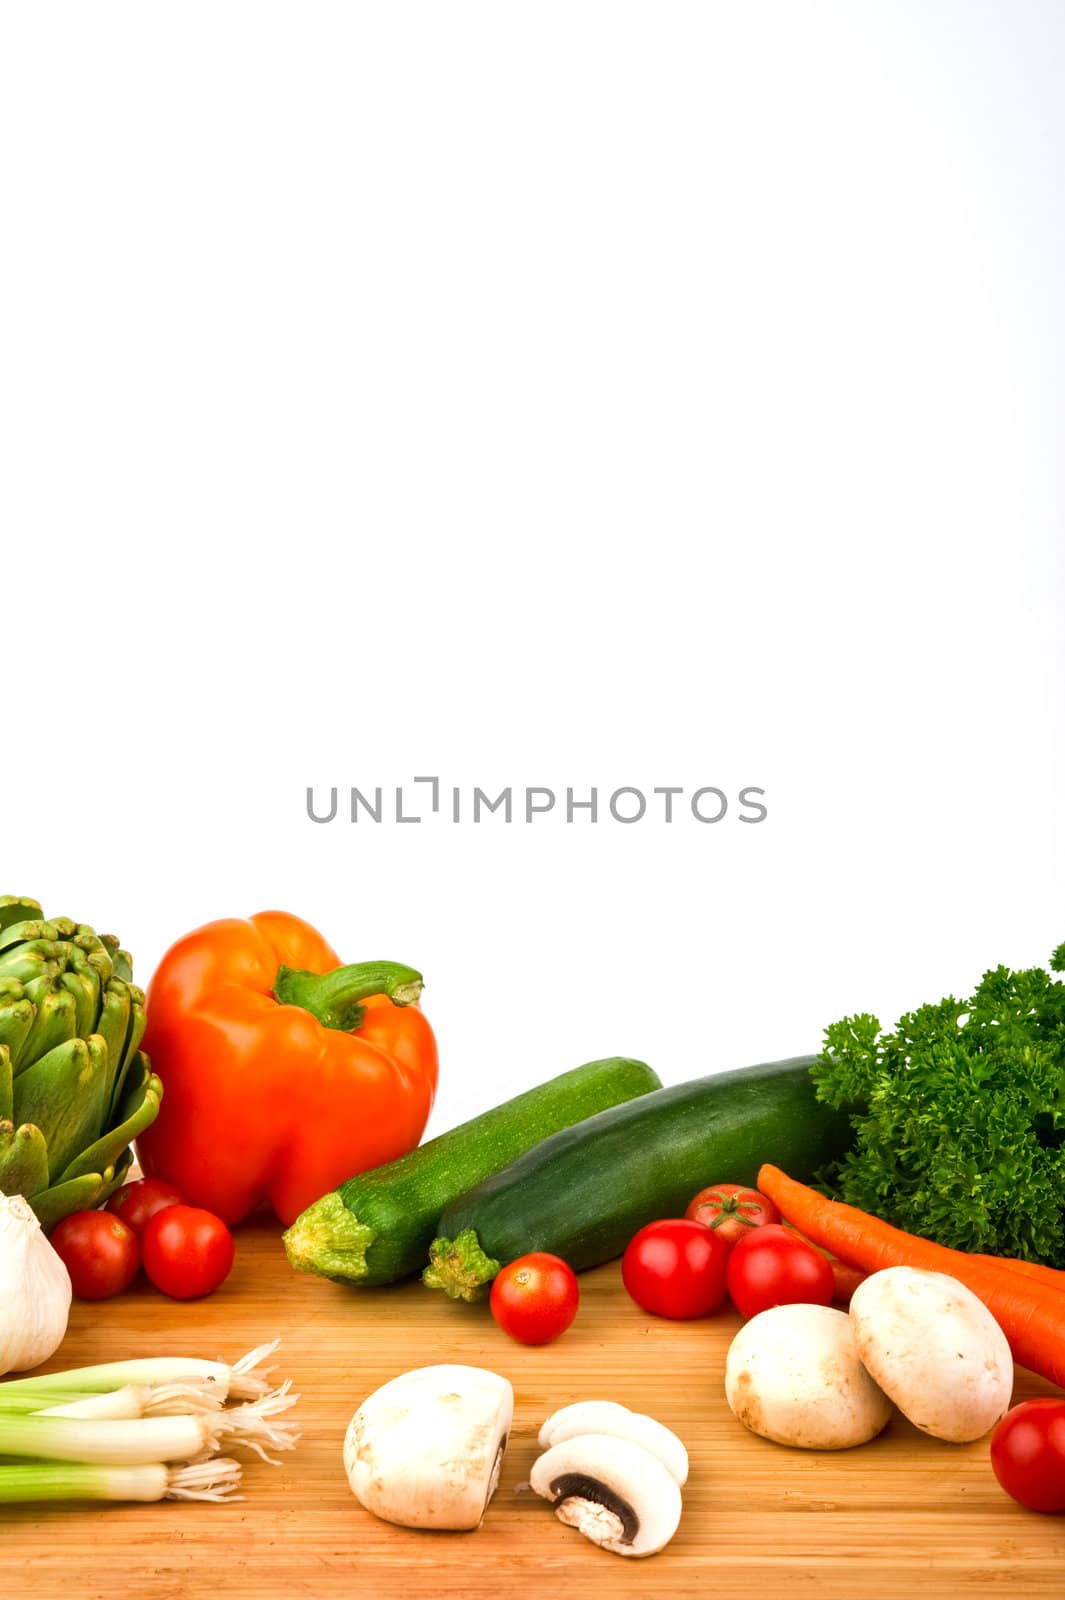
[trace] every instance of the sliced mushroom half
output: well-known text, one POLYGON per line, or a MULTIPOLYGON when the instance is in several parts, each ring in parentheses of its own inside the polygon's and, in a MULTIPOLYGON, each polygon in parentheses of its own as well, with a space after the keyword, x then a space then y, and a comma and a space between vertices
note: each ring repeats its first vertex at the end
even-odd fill
POLYGON ((497 1484, 512 1421, 513 1391, 509 1381, 489 1371, 463 1365, 441 1365, 412 1370, 386 1383, 365 1400, 353 1418, 344 1441, 344 1462, 353 1493, 366 1508, 382 1519, 408 1527, 462 1530, 478 1527, 497 1484))
POLYGON ((548 1417, 540 1429, 538 1442, 544 1450, 567 1439, 586 1434, 608 1435, 628 1440, 643 1447, 660 1459, 680 1487, 686 1483, 689 1467, 687 1451, 679 1438, 669 1429, 653 1418, 612 1401, 584 1401, 565 1406, 548 1417))
POLYGON ((552 1503, 558 1517, 593 1542, 614 1553, 632 1557, 650 1556, 663 1548, 676 1531, 682 1511, 679 1485, 658 1457, 641 1446, 616 1435, 585 1434, 556 1443, 535 1461, 530 1477, 532 1489, 552 1503))

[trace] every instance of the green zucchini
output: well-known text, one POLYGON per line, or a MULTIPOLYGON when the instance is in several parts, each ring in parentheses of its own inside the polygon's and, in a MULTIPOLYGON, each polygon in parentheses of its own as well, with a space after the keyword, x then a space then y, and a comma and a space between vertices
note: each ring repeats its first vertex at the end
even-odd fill
POLYGON ((462 1195, 445 1209, 422 1281, 458 1299, 475 1299, 503 1265, 531 1251, 553 1252, 578 1272, 620 1255, 639 1228, 657 1218, 682 1216, 689 1201, 701 1188, 718 1181, 753 1185, 762 1162, 772 1162, 803 1181, 846 1149, 850 1141, 850 1119, 818 1103, 809 1071, 815 1057, 807 1056, 720 1073, 662 1089, 597 1114, 546 1139, 462 1195))
POLYGON ((392 1163, 354 1176, 306 1209, 284 1235, 285 1250, 294 1268, 365 1287, 393 1282, 424 1267, 441 1212, 456 1197, 546 1137, 607 1108, 660 1088, 660 1078, 644 1063, 623 1057, 590 1062, 560 1075, 435 1138, 392 1163))

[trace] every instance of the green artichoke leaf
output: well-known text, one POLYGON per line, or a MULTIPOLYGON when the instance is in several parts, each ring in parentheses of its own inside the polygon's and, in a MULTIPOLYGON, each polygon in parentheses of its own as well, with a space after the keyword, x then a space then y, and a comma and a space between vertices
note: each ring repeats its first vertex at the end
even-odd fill
POLYGON ((52 992, 56 987, 56 982, 60 969, 58 963, 50 963, 39 969, 30 979, 23 981, 21 985, 24 996, 32 1002, 35 1007, 39 1006, 47 994, 52 992))
POLYGON ((133 1161, 134 1153, 132 1148, 127 1147, 122 1153, 113 1168, 109 1168, 103 1176, 103 1187, 99 1204, 103 1204, 122 1184, 133 1161))
POLYGON ((84 924, 79 926, 72 942, 80 960, 90 963, 98 971, 102 984, 106 984, 114 975, 125 977, 124 973, 117 973, 114 964, 109 936, 100 936, 90 927, 84 924))
POLYGON ((59 945, 42 941, 19 945, 12 949, 0 953, 0 977, 15 978, 27 984, 38 977, 45 977, 50 983, 54 981, 60 970, 59 945))
POLYGON ((0 934, 0 951, 5 951, 23 943, 45 939, 54 941, 58 935, 54 924, 42 918, 6 924, 0 934))
POLYGON ((16 1128, 9 1120, 0 1121, 0 1193, 10 1196, 18 1194, 29 1200, 48 1185, 48 1154, 46 1141, 39 1128, 31 1124, 24 1124, 16 1128))
POLYGON ((132 1141, 157 1115, 163 1088, 139 1046, 145 1029, 144 992, 133 984, 132 961, 115 936, 66 917, 45 917, 38 902, 22 896, 0 896, 0 1186, 26 1196, 49 1229, 72 1211, 102 1204, 122 1181, 133 1160, 132 1141))
POLYGON ((0 932, 0 952, 4 952, 20 944, 43 942, 52 944, 67 939, 76 932, 76 926, 69 918, 35 919, 4 925, 0 932))
POLYGON ((42 907, 35 899, 12 895, 0 896, 0 932, 11 925, 36 917, 43 916, 42 907))
POLYGON ((99 1138, 104 1116, 104 1093, 107 1077, 106 1044, 97 1034, 86 1040, 76 1039, 64 1043, 29 1065, 14 1082, 14 1121, 36 1124, 47 1141, 50 1179, 62 1174, 77 1154, 99 1138))
POLYGON ((96 1030, 106 1042, 108 1051, 108 1081, 106 1092, 107 1120, 112 1122, 118 1084, 122 1074, 122 1067, 126 1058, 132 1005, 130 986, 120 980, 112 979, 104 991, 96 1030))
POLYGON ((20 992, 17 998, 13 996, 0 1001, 0 1043, 9 1049, 13 1063, 19 1061, 26 1040, 32 1028, 35 1015, 35 1007, 32 1001, 20 992))
POLYGON ((99 1207, 119 1187, 132 1159, 132 1153, 127 1151, 123 1160, 113 1168, 108 1168, 104 1173, 92 1172, 70 1180, 65 1180, 34 1195, 30 1203, 46 1232, 74 1211, 99 1207))
MULTIPOLYGON (((125 1042, 122 1064, 115 1078, 107 1121, 112 1124, 123 1119, 121 1108, 125 1102, 130 1082, 142 1087, 147 1073, 147 1066, 140 1060, 141 1054, 139 1046, 145 1030, 146 1021, 143 991, 134 985, 129 985, 130 1007, 129 1025, 125 1042)), ((132 1093, 139 1095, 139 1089, 135 1088, 132 1093)))
POLYGON ((132 1009, 130 1030, 126 1043, 125 1063, 127 1066, 139 1049, 146 1027, 145 992, 136 985, 130 982, 129 987, 132 1009))
POLYGON ((130 953, 120 948, 117 936, 106 934, 101 936, 103 942, 109 951, 114 965, 114 975, 127 982, 132 982, 132 957, 130 953))
POLYGON ((97 1140, 79 1153, 59 1175, 59 1183, 94 1172, 100 1174, 117 1165, 123 1152, 133 1139, 154 1121, 158 1113, 163 1091, 161 1080, 150 1071, 148 1059, 141 1051, 134 1060, 134 1067, 127 1079, 126 1091, 120 1113, 122 1120, 102 1134, 97 1140))
POLYGON ((16 1058, 16 1074, 57 1047, 78 1037, 77 1006, 74 996, 62 989, 45 988, 36 1006, 36 1014, 16 1058))
POLYGON ((153 1074, 148 1056, 142 1051, 138 1051, 128 1064, 121 1091, 116 1100, 113 1113, 109 1120, 110 1124, 116 1126, 126 1121, 128 1117, 135 1114, 147 1091, 153 1074))
POLYGON ((75 970, 85 970, 93 974, 95 981, 101 989, 115 977, 114 966, 105 947, 97 941, 99 948, 94 948, 87 953, 79 949, 77 955, 69 959, 69 966, 75 970))
POLYGON ((76 1033, 81 1037, 87 1037, 97 1030, 97 1022, 101 998, 101 985, 99 973, 88 962, 80 962, 69 964, 58 980, 59 991, 69 993, 75 1000, 77 1014, 76 1033))

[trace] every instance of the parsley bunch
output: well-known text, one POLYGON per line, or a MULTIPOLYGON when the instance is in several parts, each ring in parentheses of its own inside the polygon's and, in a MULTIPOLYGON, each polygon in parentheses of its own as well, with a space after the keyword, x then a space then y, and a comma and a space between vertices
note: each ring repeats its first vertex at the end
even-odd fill
MULTIPOLYGON (((903 1016, 893 1033, 883 1033, 876 1017, 860 1014, 830 1025, 812 1074, 819 1099, 850 1114, 856 1137, 853 1149, 831 1172, 835 1195, 908 1231, 958 1249, 1021 1258, 1065 1268, 1065 985, 1039 967, 1014 973, 1002 966, 986 972, 969 1001, 947 998, 903 1016)), ((1051 971, 1065 971, 1065 943, 1050 958, 1051 971)))

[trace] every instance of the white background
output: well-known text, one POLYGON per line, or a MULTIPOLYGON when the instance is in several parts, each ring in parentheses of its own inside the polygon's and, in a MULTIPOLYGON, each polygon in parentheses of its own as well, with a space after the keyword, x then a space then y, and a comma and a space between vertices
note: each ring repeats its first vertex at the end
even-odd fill
POLYGON ((826 1022, 860 1008, 883 1016, 971 984, 989 963, 1039 963, 1065 935, 1063 850, 1065 278, 1065 7, 1031 0, 855 4, 224 4, 9 5, 0 24, 4 750, 0 885, 121 934, 144 981, 170 940, 206 919, 280 905, 315 921, 348 959, 390 956, 420 965, 443 1059, 434 1130, 580 1060, 617 1051, 645 1056, 667 1080, 816 1047, 826 1022), (516 824, 312 825, 304 812, 306 786, 401 784, 424 772, 464 788, 701 785, 766 788, 766 823, 516 824))

